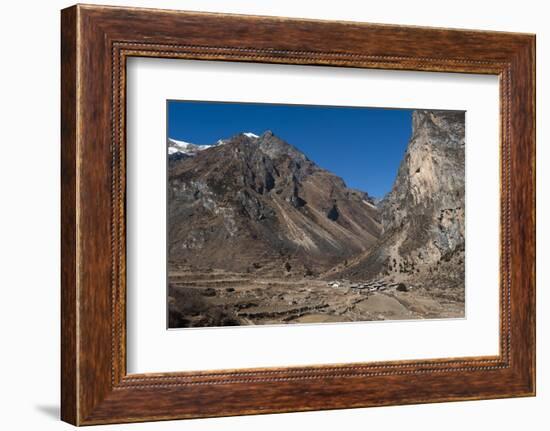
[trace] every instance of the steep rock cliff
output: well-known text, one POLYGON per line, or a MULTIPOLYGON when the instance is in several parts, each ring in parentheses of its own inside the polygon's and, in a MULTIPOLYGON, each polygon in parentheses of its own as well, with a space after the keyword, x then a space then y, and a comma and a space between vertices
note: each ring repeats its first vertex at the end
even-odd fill
POLYGON ((465 214, 465 113, 456 111, 430 111, 418 110, 413 112, 413 132, 391 192, 378 204, 383 230, 383 234, 376 245, 344 266, 339 266, 329 273, 331 277, 349 277, 353 279, 367 279, 375 277, 388 277, 395 280, 428 282, 440 287, 463 285, 464 276, 465 214))

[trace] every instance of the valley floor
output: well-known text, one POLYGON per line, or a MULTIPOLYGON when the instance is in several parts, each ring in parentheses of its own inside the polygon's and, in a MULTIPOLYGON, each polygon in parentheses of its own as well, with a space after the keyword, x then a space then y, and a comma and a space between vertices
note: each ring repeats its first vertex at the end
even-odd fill
POLYGON ((353 287, 348 283, 335 283, 313 278, 300 278, 267 276, 216 270, 205 272, 187 269, 169 271, 169 283, 168 300, 170 328, 301 323, 318 323, 386 320, 405 320, 439 318, 464 318, 464 287, 429 288, 418 286, 407 286, 407 291, 399 291, 396 285, 379 282, 374 285, 383 287, 379 290, 353 287))

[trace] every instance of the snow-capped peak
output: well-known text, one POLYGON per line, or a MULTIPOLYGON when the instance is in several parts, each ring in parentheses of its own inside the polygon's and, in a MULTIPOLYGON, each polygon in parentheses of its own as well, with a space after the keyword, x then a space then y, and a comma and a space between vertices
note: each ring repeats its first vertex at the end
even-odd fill
POLYGON ((172 138, 168 138, 170 144, 183 148, 185 148, 193 145, 195 145, 188 142, 180 140, 177 140, 172 138))
MULTIPOLYGON (((198 152, 221 145, 227 143, 229 139, 219 139, 215 144, 209 145, 199 145, 176 139, 168 138, 168 154, 171 155, 180 154, 184 154, 188 156, 195 156, 198 152)), ((244 132, 241 134, 247 137, 255 139, 259 138, 259 136, 251 132, 244 132)))
POLYGON ((169 155, 178 153, 190 155, 194 155, 198 152, 212 147, 215 145, 199 145, 190 143, 185 141, 177 140, 172 138, 168 138, 168 151, 169 155))

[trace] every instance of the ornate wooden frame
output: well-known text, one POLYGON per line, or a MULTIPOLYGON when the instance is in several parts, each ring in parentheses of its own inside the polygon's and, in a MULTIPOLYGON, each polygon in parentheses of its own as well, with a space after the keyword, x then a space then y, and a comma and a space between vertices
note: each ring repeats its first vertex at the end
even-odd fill
POLYGON ((78 425, 374 406, 535 395, 535 35, 246 16, 79 5, 62 10, 61 44, 62 48, 62 328, 62 420, 78 425), (494 74, 500 76, 501 133, 501 306, 500 355, 493 357, 446 358, 434 360, 345 364, 320 366, 128 375, 125 366, 125 69, 128 56, 138 56, 252 62, 494 74))

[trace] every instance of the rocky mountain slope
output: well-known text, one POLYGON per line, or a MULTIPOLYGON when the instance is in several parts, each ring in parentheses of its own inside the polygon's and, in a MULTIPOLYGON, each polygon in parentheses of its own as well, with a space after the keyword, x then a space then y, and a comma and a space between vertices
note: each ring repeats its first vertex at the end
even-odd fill
POLYGON ((418 282, 436 287, 463 286, 464 278, 464 264, 465 226, 464 222, 465 158, 465 113, 456 111, 426 111, 418 110, 413 113, 413 133, 391 192, 378 204, 383 233, 376 245, 344 265, 338 265, 326 274, 329 278, 344 277, 361 280, 384 277, 399 281, 418 282))
POLYGON ((267 130, 261 136, 245 133, 220 141, 211 146, 196 146, 186 143, 169 143, 168 202, 168 246, 169 264, 173 266, 184 265, 207 269, 215 268, 250 273, 267 273, 279 275, 315 275, 368 250, 376 243, 381 233, 378 211, 366 193, 347 188, 342 179, 316 165, 297 149, 267 130))

